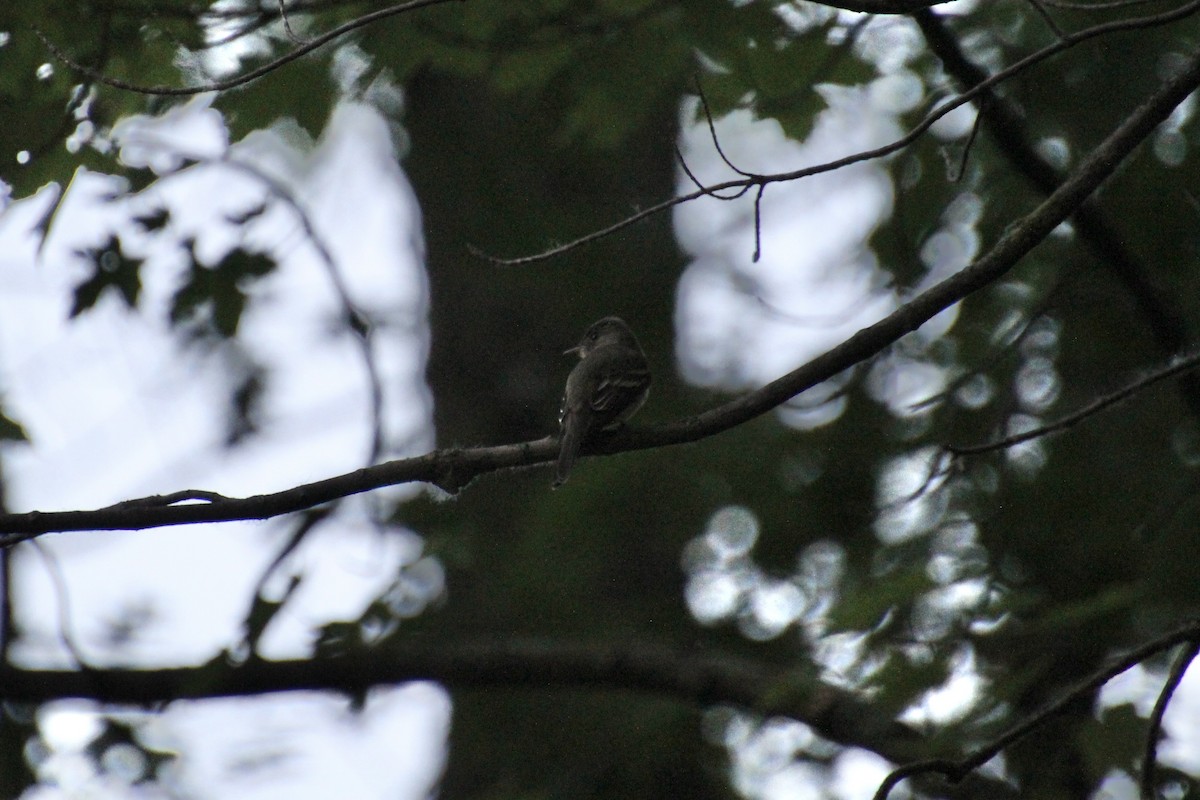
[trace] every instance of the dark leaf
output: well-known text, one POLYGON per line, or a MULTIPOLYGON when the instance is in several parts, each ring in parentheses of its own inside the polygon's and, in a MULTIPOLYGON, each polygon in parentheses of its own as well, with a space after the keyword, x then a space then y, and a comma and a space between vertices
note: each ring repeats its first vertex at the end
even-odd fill
POLYGON ((105 289, 109 287, 116 289, 129 308, 136 308, 141 286, 140 270, 143 260, 126 257, 122 252, 119 239, 114 235, 101 247, 77 253, 92 262, 93 274, 76 286, 74 292, 74 300, 69 316, 73 318, 93 307, 105 289))
POLYGON ((144 230, 148 232, 152 232, 160 230, 166 225, 171 216, 165 206, 145 215, 134 217, 133 222, 140 226, 144 230))
POLYGON ((28 442, 29 440, 27 433, 21 425, 0 411, 0 440, 28 442))
POLYGON ((202 317, 224 338, 235 336, 247 299, 243 286, 248 282, 265 275, 274 268, 275 263, 270 257, 238 248, 229 252, 217 265, 210 267, 200 264, 193 255, 188 277, 173 299, 170 317, 173 323, 179 324, 202 317))

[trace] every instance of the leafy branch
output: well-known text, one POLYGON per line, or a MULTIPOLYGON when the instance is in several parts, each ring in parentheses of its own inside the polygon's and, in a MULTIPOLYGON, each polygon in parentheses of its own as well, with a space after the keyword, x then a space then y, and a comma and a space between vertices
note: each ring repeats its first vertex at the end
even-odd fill
POLYGON ((507 258, 490 255, 475 247, 468 248, 476 255, 502 266, 519 266, 551 259, 593 242, 606 238, 624 229, 676 207, 704 197, 732 200, 756 189, 756 213, 766 186, 775 183, 789 182, 887 156, 900 151, 916 142, 939 120, 954 110, 974 100, 989 96, 993 88, 1043 61, 1090 39, 1119 32, 1161 26, 1184 19, 1200 11, 1200 0, 1193 1, 1166 12, 1099 24, 1058 38, 1052 43, 988 77, 942 104, 928 114, 905 135, 885 145, 816 165, 779 173, 752 173, 733 168, 741 177, 715 184, 698 186, 696 190, 652 205, 625 217, 610 225, 531 255, 507 258))
POLYGON ((33 27, 34 32, 55 57, 77 72, 96 82, 115 88, 141 94, 163 96, 189 96, 211 91, 222 91, 243 85, 264 76, 352 31, 389 17, 426 7, 462 0, 411 0, 360 16, 334 28, 314 38, 266 64, 232 78, 186 87, 163 85, 142 85, 109 76, 74 59, 60 48, 37 27, 33 27))

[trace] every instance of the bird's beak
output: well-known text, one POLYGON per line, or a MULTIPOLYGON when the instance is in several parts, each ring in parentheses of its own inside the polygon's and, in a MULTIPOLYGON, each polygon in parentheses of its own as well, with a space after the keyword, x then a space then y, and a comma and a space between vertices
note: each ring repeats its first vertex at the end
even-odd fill
POLYGON ((581 353, 582 345, 578 345, 565 351, 564 351, 563 355, 568 355, 581 353))

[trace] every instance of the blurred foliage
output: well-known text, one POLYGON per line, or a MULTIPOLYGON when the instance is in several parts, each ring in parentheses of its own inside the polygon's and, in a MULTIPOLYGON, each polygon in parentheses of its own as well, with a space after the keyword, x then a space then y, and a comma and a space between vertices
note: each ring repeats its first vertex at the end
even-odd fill
MULTIPOLYGON (((424 497, 399 507, 395 518, 423 534, 448 571, 448 600, 418 619, 400 621, 382 597, 358 620, 326 626, 316 644, 321 653, 371 646, 380 632, 445 636, 522 634, 705 643, 780 664, 808 664, 835 635, 857 635, 861 652, 836 677, 896 713, 947 678, 955 654, 970 651, 985 686, 973 712, 939 727, 931 741, 952 751, 991 736, 1121 650, 1195 613, 1200 591, 1193 564, 1200 400, 1185 380, 1156 387, 1058 436, 1021 449, 973 458, 930 492, 941 506, 920 536, 888 540, 878 482, 892 460, 948 443, 977 443, 1077 408, 1174 355, 1156 331, 1173 324, 1181 342, 1194 342, 1200 302, 1193 124, 1189 106, 1106 186, 1094 205, 1121 255, 1074 227, 1057 232, 1002 281, 965 302, 951 331, 934 345, 899 344, 949 372, 952 385, 921 414, 894 415, 869 394, 870 367, 853 374, 836 422, 799 432, 772 415, 697 444, 586 461, 567 489, 551 494, 544 469, 485 476, 451 503, 424 497), (756 640, 733 618, 701 628, 687 610, 680 555, 723 507, 750 508, 761 533, 742 565, 765 581, 798 583, 797 556, 832 541, 846 563, 826 602, 785 633, 756 640), (1056 398, 1031 411, 1019 388, 1034 368, 1054 373, 1056 398), (937 604, 957 590, 979 594, 975 602, 937 604), (1131 268, 1147 293, 1131 291, 1131 268)), ((556 355, 593 319, 615 312, 634 324, 655 369, 654 395, 638 421, 665 422, 710 407, 722 399, 688 385, 675 372, 674 307, 683 261, 666 215, 549 262, 503 271, 465 254, 467 243, 501 255, 522 254, 598 229, 673 192, 680 99, 700 86, 715 116, 743 108, 802 140, 825 107, 817 83, 866 84, 881 68, 861 51, 864 17, 840 17, 813 4, 629 0, 471 0, 381 20, 216 99, 235 140, 287 116, 316 137, 342 92, 371 97, 371 81, 384 76, 404 87, 402 152, 426 219, 432 336, 429 371, 440 445, 510 442, 550 433, 567 364, 556 355)), ((292 48, 272 1, 238 15, 241 4, 159 0, 135 3, 51 1, 0 8, 0 174, 18 199, 85 166, 147 186, 153 176, 117 161, 105 136, 118 119, 178 102, 104 87, 53 57, 31 27, 87 68, 141 85, 200 85, 203 57, 215 38, 256 34, 237 69, 258 67, 292 48)), ((702 738, 697 711, 660 699, 562 690, 457 693, 445 797, 731 797, 725 754, 702 738)), ((1200 23, 1193 18, 1091 40, 1006 82, 998 94, 1014 111, 1014 134, 1060 176, 1094 147, 1193 46, 1200 23)), ((921 250, 964 197, 980 207, 969 233, 985 248, 1039 203, 1045 191, 1020 172, 987 111, 972 145, 928 135, 885 164, 894 182, 894 212, 868 243, 900 293, 915 291, 929 274, 921 250)), ((1086 796, 1110 770, 1134 771, 1146 723, 1125 706, 1096 719, 1086 702, 1006 753, 1006 768, 1028 797, 1086 796)), ((236 248, 213 266, 192 259, 171 316, 225 338, 235 336, 252 281, 273 269, 268 257, 236 248)), ((970 61, 994 72, 1055 39, 1031 2, 996 0, 942 21, 970 61)), ((73 317, 110 294, 136 307, 143 262, 124 253, 120 233, 83 255, 91 270, 75 289, 73 317)), ((304 38, 368 11, 368 3, 328 2, 289 15, 304 38)), ((926 50, 908 64, 934 100, 962 88, 944 62, 926 50)), ((1142 12, 1098 5, 1092 12, 1046 7, 1069 30, 1142 12)), ((6 768, 30 727, 7 721, 0 728, 6 768)), ((129 218, 145 234, 170 228, 165 210, 129 218)), ((0 769, 0 795, 15 796, 31 774, 0 769)), ((22 438, 20 426, 0 413, 0 438, 22 438)), ((258 386, 254 375, 242 382, 247 409, 258 386)), ((995 788, 966 783, 961 797, 995 788)), ((911 126, 928 105, 900 115, 911 126)))
POLYGON ((187 251, 192 254, 190 267, 183 284, 174 296, 171 311, 171 321, 176 324, 197 324, 214 329, 222 338, 235 337, 247 300, 248 281, 269 273, 275 264, 268 256, 236 248, 227 253, 218 263, 210 267, 199 263, 196 259, 190 243, 185 243, 187 251))

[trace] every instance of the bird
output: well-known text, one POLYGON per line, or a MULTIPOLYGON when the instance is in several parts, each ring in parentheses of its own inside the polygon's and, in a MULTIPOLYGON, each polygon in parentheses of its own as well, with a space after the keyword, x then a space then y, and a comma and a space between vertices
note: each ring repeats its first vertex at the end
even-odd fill
POLYGON ((634 333, 622 319, 610 315, 589 326, 578 345, 565 351, 564 355, 578 354, 580 361, 568 375, 559 417, 560 440, 554 489, 566 482, 582 444, 597 432, 618 429, 640 408, 647 398, 651 383, 651 376, 645 355, 634 333))

